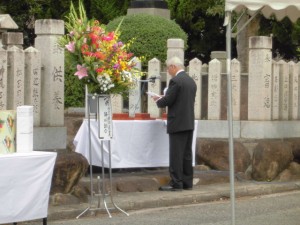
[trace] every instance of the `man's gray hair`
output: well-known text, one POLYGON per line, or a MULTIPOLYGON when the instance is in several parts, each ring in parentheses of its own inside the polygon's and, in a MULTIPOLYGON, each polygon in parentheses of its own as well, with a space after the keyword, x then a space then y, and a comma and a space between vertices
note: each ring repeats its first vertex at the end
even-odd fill
POLYGON ((174 57, 171 58, 166 61, 166 65, 168 66, 173 65, 182 69, 184 69, 184 65, 182 61, 179 57, 174 56, 174 57))

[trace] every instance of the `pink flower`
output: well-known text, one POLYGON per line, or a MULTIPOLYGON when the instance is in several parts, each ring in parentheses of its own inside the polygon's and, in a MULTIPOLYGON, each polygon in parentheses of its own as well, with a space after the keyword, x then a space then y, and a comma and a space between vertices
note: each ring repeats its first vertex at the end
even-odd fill
POLYGON ((75 34, 74 30, 73 32, 72 30, 69 34, 70 37, 73 37, 75 34))
POLYGON ((103 40, 108 41, 110 41, 114 39, 114 33, 113 32, 109 32, 111 33, 107 33, 109 34, 105 36, 104 35, 103 40))
POLYGON ((75 42, 69 42, 69 44, 64 46, 66 47, 66 49, 70 52, 74 53, 75 51, 75 42))
POLYGON ((88 76, 87 72, 87 68, 85 68, 85 67, 78 64, 77 67, 77 71, 74 75, 78 76, 79 79, 83 79, 81 78, 88 76))

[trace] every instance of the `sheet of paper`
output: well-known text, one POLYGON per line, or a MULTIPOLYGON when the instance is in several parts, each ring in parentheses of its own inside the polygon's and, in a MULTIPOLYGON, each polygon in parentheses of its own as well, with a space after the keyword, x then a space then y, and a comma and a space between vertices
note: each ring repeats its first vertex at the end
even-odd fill
POLYGON ((151 91, 147 92, 146 93, 150 96, 154 96, 162 98, 161 97, 161 96, 153 92, 149 92, 151 91))

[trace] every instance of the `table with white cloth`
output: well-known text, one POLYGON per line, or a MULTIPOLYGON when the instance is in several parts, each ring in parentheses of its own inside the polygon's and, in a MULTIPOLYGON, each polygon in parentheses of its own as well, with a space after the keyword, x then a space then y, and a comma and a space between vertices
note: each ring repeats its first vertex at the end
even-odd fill
MULTIPOLYGON (((169 140, 168 135, 166 132, 166 120, 113 120, 113 137, 110 141, 111 147, 111 168, 136 168, 159 167, 169 167, 169 140)), ((88 119, 84 119, 84 120, 75 137, 73 142, 76 148, 76 152, 81 153, 88 160, 91 165, 98 166, 102 166, 101 147, 101 139, 98 138, 98 122, 93 119, 90 120, 92 163, 90 162, 89 151, 89 127, 88 119)), ((103 143, 104 167, 109 168, 109 151, 108 147, 109 141, 104 141, 103 143)), ((198 121, 195 121, 195 127, 193 139, 193 156, 195 156, 195 147, 198 121)), ((193 157, 193 165, 195 165, 195 157, 193 157)))
POLYGON ((0 199, 0 224, 10 223, 24 221, 46 218, 48 214, 48 206, 50 189, 53 171, 57 154, 53 152, 40 152, 34 151, 27 153, 15 153, 0 155, 0 188, 1 192, 0 199))

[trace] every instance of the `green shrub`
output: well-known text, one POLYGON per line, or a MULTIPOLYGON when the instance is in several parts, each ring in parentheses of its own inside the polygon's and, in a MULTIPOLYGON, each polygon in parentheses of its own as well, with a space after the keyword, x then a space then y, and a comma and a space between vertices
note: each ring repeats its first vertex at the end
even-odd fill
POLYGON ((72 107, 84 107, 85 97, 85 91, 84 84, 79 80, 77 76, 75 76, 73 71, 66 71, 65 76, 65 108, 72 107))
POLYGON ((167 40, 171 38, 180 38, 184 40, 186 49, 187 35, 176 22, 163 18, 163 17, 145 14, 133 14, 116 18, 107 24, 107 30, 112 31, 116 29, 124 17, 124 19, 120 27, 121 34, 120 38, 124 43, 128 43, 129 41, 134 40, 129 49, 135 55, 139 57, 144 57, 144 62, 143 66, 146 66, 149 60, 153 59, 154 57, 158 59, 163 63, 165 62, 167 55, 167 40))

